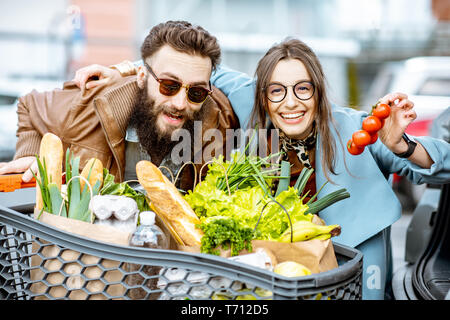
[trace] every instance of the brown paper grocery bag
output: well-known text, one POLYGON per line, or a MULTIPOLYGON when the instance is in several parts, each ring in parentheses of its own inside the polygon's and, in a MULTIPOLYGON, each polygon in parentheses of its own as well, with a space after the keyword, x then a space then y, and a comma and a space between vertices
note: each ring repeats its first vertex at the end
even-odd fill
MULTIPOLYGON (((31 265, 36 268, 30 271, 31 281, 39 281, 32 284, 31 291, 36 294, 42 294, 46 293, 52 298, 66 298, 75 300, 96 299, 104 300, 108 298, 104 293, 114 296, 122 296, 125 292, 125 288, 120 284, 109 285, 106 289, 106 284, 100 280, 93 280, 101 276, 108 282, 120 282, 124 276, 120 270, 116 270, 120 263, 116 261, 105 259, 82 253, 69 249, 60 249, 55 245, 41 239, 34 239, 32 247, 34 253, 31 259, 31 265), (102 268, 111 270, 104 272, 102 268), (90 265, 86 267, 81 264, 90 265), (45 269, 46 273, 41 269, 45 269)), ((42 222, 69 233, 73 233, 88 238, 117 245, 128 245, 130 234, 109 226, 92 224, 82 221, 67 218, 44 212, 38 219, 42 222)), ((37 299, 49 299, 44 295, 34 298, 37 299)), ((39 217, 39 212, 35 209, 35 218, 39 217)))
POLYGON ((256 240, 252 241, 253 250, 260 248, 269 249, 275 256, 278 263, 286 261, 294 261, 302 264, 312 271, 312 273, 318 273, 334 269, 334 268, 338 267, 337 261, 331 239, 326 240, 313 240, 289 243, 283 243, 272 241, 256 240))
MULTIPOLYGON (((286 261, 294 261, 302 264, 312 271, 312 273, 318 273, 334 269, 339 266, 338 265, 332 242, 329 238, 328 240, 313 240, 289 243, 285 243, 273 241, 259 240, 252 240, 252 247, 253 251, 259 248, 268 249, 275 257, 278 263, 286 261)), ((200 253, 200 247, 178 246, 178 250, 194 253, 200 253)), ((230 250, 221 250, 220 256, 225 257, 230 257, 230 250)), ((244 254, 249 253, 245 249, 239 253, 244 254)))

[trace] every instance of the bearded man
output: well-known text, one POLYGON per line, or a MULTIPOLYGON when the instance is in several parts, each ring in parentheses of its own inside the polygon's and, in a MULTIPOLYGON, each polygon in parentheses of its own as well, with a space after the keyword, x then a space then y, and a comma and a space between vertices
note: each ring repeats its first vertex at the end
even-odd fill
MULTIPOLYGON (((197 170, 213 156, 219 156, 214 153, 203 155, 203 149, 225 151, 225 140, 217 138, 204 141, 203 136, 208 129, 219 130, 222 138, 226 138, 226 129, 239 128, 239 122, 226 96, 216 88, 211 87, 209 80, 212 72, 220 61, 220 48, 215 37, 202 28, 183 21, 169 21, 153 27, 141 46, 141 57, 144 63, 138 70, 137 75, 109 78, 100 85, 92 89, 81 89, 73 82, 66 82, 62 90, 57 89, 43 93, 34 91, 18 100, 18 124, 16 152, 13 161, 0 165, 0 174, 18 172, 25 172, 23 181, 32 177, 30 170, 35 170, 35 155, 39 153, 40 140, 45 133, 52 132, 61 138, 64 150, 69 147, 75 156, 80 156, 80 165, 84 166, 91 157, 98 158, 119 181, 136 179, 135 164, 141 160, 151 160, 155 165, 169 168, 175 177, 183 163, 174 160, 173 150, 178 142, 172 138, 178 132, 184 133, 184 144, 191 146, 191 150, 183 149, 185 162, 196 159, 197 170), (195 151, 194 145, 201 146, 195 151)), ((194 170, 191 166, 180 174, 179 188, 186 190, 192 188, 194 170)))

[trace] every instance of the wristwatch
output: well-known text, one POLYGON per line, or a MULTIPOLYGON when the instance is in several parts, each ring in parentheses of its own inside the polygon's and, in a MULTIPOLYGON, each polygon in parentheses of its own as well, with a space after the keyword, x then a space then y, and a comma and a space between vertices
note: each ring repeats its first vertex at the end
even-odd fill
POLYGON ((417 143, 409 138, 405 133, 402 136, 403 140, 408 144, 408 150, 402 153, 393 153, 397 156, 401 158, 406 158, 410 157, 413 153, 417 145, 417 143))

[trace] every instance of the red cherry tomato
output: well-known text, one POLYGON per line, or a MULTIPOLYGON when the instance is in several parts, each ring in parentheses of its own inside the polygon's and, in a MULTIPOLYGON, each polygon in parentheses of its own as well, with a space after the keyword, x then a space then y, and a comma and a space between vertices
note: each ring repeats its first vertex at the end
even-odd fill
POLYGON ((377 117, 381 120, 387 118, 390 114, 390 110, 391 112, 389 105, 380 103, 375 107, 374 107, 372 111, 372 115, 377 117))
POLYGON ((369 144, 371 140, 371 136, 370 135, 367 131, 363 130, 358 130, 354 132, 352 136, 352 139, 355 145, 361 148, 364 147, 369 144))
POLYGON ((376 142, 378 138, 378 134, 376 132, 371 134, 370 133, 371 139, 371 140, 369 144, 372 144, 376 142))
POLYGON ((375 133, 382 128, 382 124, 379 118, 375 116, 371 115, 373 116, 369 116, 363 120, 362 125, 362 129, 370 133, 371 134, 375 133))
POLYGON ((362 153, 364 151, 364 147, 361 148, 355 145, 355 143, 350 139, 347 144, 347 148, 350 154, 354 155, 358 155, 362 153))

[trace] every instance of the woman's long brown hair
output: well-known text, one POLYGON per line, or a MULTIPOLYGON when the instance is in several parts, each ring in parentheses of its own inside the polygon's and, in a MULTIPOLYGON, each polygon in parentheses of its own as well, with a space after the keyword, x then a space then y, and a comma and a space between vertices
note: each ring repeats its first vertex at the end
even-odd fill
POLYGON ((332 116, 331 109, 331 104, 327 98, 326 89, 325 76, 319 60, 313 51, 304 43, 297 39, 288 39, 271 47, 258 64, 255 75, 256 79, 255 103, 251 115, 249 124, 254 128, 267 128, 268 122, 266 118, 268 110, 268 100, 266 96, 264 88, 268 86, 273 72, 278 62, 284 59, 298 59, 303 63, 307 70, 315 87, 315 92, 317 107, 315 119, 317 130, 321 137, 321 159, 325 177, 328 181, 333 182, 330 178, 329 173, 335 174, 335 158, 336 142, 330 131, 330 126, 333 126, 337 132, 332 116))

